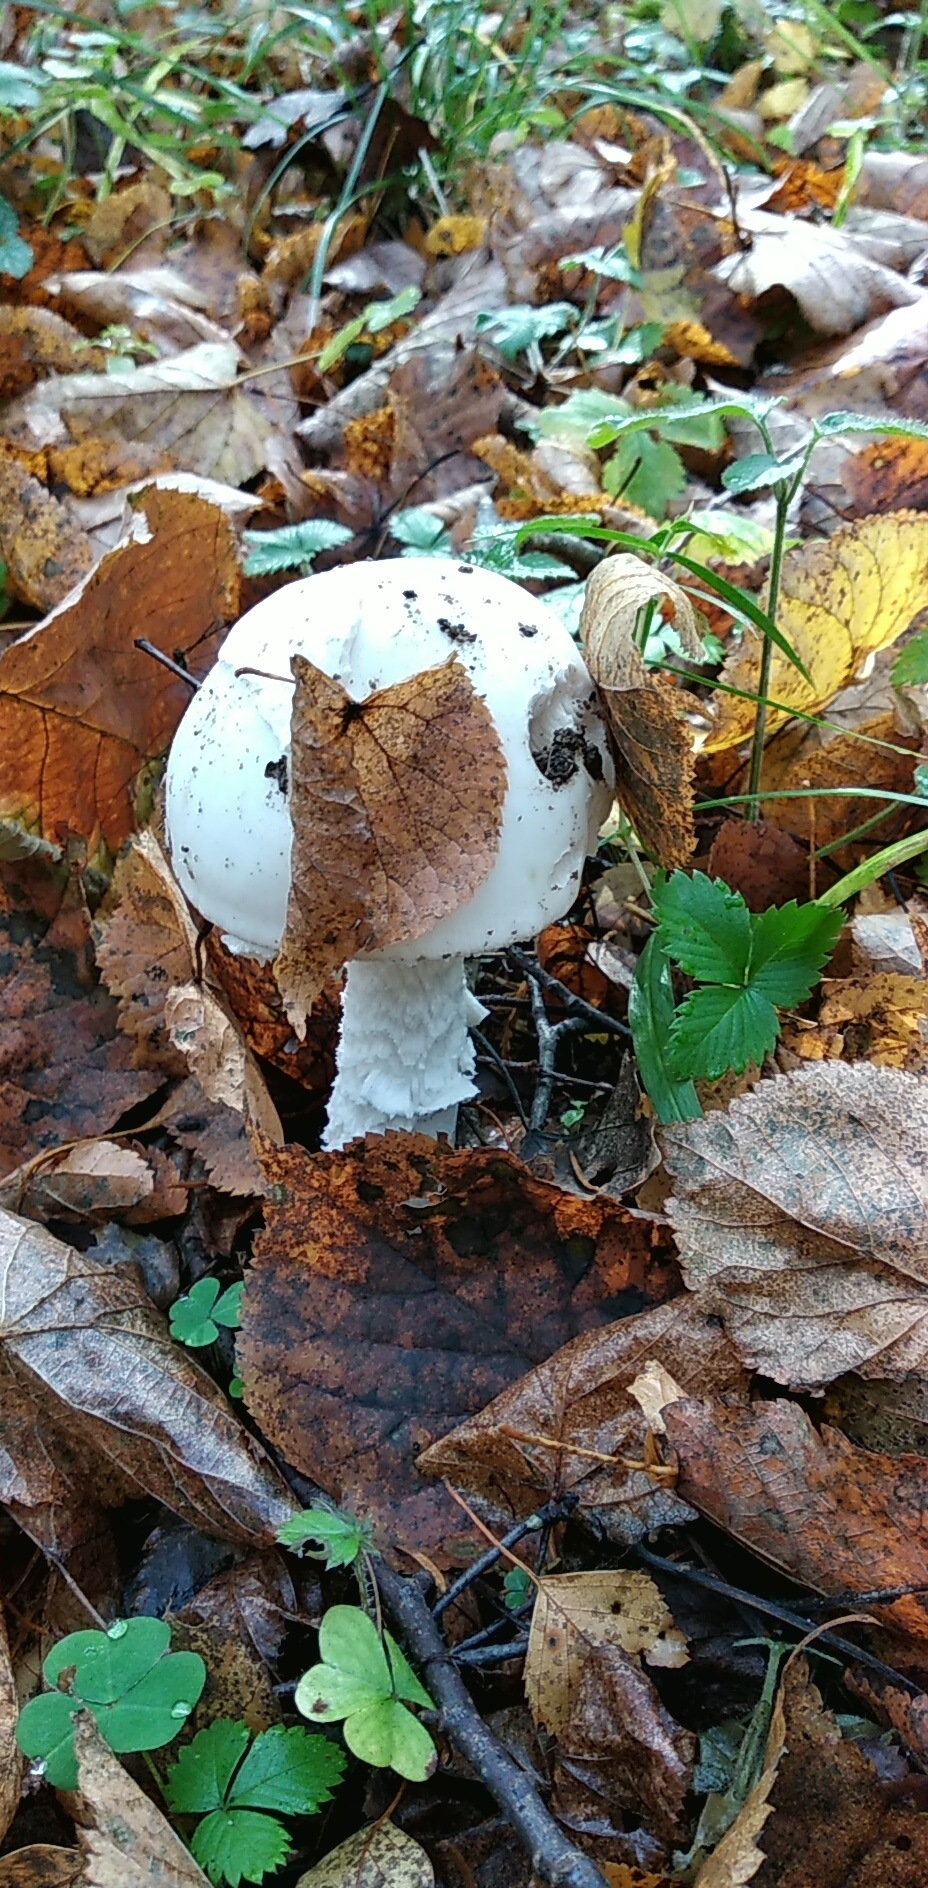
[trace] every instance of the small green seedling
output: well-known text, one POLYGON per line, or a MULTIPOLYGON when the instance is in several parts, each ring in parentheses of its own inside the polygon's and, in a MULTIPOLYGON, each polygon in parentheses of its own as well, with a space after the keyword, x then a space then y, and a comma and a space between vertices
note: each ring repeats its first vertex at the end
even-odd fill
POLYGON ((351 1515, 332 1510, 311 1509, 307 1510, 283 1523, 278 1530, 277 1541, 293 1551, 324 1562, 328 1569, 351 1566, 374 1544, 370 1526, 351 1515), (314 1548, 310 1543, 319 1543, 314 1548))
POLYGON ((259 1883, 287 1860, 292 1848, 291 1836, 278 1817, 315 1814, 341 1780, 346 1763, 342 1752, 324 1737, 312 1735, 301 1727, 275 1726, 253 1738, 245 1723, 221 1718, 197 1734, 169 1770, 164 1789, 169 1808, 175 1813, 202 1816, 190 1840, 191 1852, 212 1881, 238 1888, 242 1881, 259 1883))
POLYGON ((667 1063, 670 1075, 678 1082, 742 1072, 751 1062, 761 1062, 774 1046, 781 1030, 777 1009, 797 1005, 807 999, 838 939, 844 914, 817 902, 772 907, 760 915, 752 914, 741 894, 702 873, 675 872, 656 881, 653 892, 660 949, 702 986, 689 994, 675 1010, 670 1024, 667 1063))
POLYGON ((237 1330, 241 1321, 241 1307, 244 1288, 242 1282, 229 1287, 220 1296, 220 1284, 215 1278, 206 1277, 199 1280, 188 1292, 177 1299, 170 1310, 169 1318, 171 1335, 189 1348, 201 1348, 217 1341, 220 1327, 237 1330))
POLYGON ((309 572, 316 556, 322 551, 337 548, 350 540, 354 534, 349 528, 327 519, 311 519, 299 524, 285 526, 270 532, 243 531, 243 541, 247 552, 244 567, 247 576, 271 575, 294 568, 309 572))
POLYGON ((503 1602, 509 1612, 517 1613, 531 1600, 534 1588, 534 1582, 526 1569, 516 1566, 508 1568, 503 1580, 503 1602))
POLYGON ((436 1768, 437 1754, 431 1735, 407 1707, 410 1703, 429 1708, 435 1707, 389 1632, 379 1633, 373 1621, 359 1608, 338 1604, 325 1613, 318 1638, 322 1662, 309 1670, 298 1684, 295 1702, 301 1713, 315 1723, 343 1722, 344 1739, 352 1754, 375 1768, 391 1768, 410 1781, 425 1781, 436 1768))
POLYGON ((421 290, 410 284, 387 301, 374 301, 368 304, 359 315, 343 325, 320 352, 316 364, 320 373, 326 373, 355 345, 385 330, 412 312, 421 298, 421 290))
POLYGON ((41 1762, 45 1777, 54 1787, 71 1791, 79 1786, 73 1735, 75 1714, 85 1707, 91 1712, 105 1741, 117 1753, 158 1750, 175 1739, 200 1698, 207 1672, 200 1655, 185 1651, 170 1653, 170 1627, 157 1618, 142 1617, 114 1623, 108 1630, 87 1630, 70 1634, 53 1647, 44 1661, 43 1672, 51 1690, 32 1699, 21 1711, 16 1738, 25 1755, 41 1762))

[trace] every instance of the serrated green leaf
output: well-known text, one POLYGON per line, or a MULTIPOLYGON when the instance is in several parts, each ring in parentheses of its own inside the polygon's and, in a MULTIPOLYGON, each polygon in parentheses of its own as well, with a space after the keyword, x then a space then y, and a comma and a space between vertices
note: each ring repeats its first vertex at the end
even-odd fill
POLYGON ((783 482, 784 475, 782 462, 769 453, 761 452, 747 455, 725 468, 722 474, 722 484, 733 496, 766 488, 775 483, 783 482))
POLYGON ((290 1854, 292 1845, 288 1832, 275 1817, 244 1809, 215 1810, 196 1827, 190 1845, 194 1857, 213 1883, 225 1882, 232 1888, 238 1888, 242 1881, 260 1883, 265 1875, 278 1869, 290 1854))
POLYGON ((398 542, 408 547, 409 554, 446 555, 451 549, 450 534, 440 518, 426 507, 411 507, 393 514, 390 523, 390 534, 398 542))
POLYGON ((673 446, 643 431, 620 442, 615 452, 604 467, 602 476, 604 489, 612 495, 620 494, 628 503, 636 505, 658 520, 665 517, 670 500, 680 496, 686 488, 687 476, 680 456, 673 446))
POLYGON ((719 880, 713 880, 700 871, 691 875, 679 870, 656 881, 653 894, 654 907, 660 922, 660 940, 667 953, 687 974, 702 981, 738 985, 744 982, 750 960, 752 935, 751 916, 743 897, 719 880))
POLYGON ((505 359, 513 360, 522 352, 544 339, 559 335, 577 318, 577 311, 571 303, 556 302, 537 307, 529 304, 517 304, 494 313, 477 315, 476 332, 488 334, 505 359))
POLYGON ((328 519, 311 519, 299 524, 286 526, 270 532, 244 531, 242 535, 247 552, 244 567, 247 575, 257 576, 274 574, 289 569, 311 565, 313 560, 321 551, 336 548, 349 541, 354 534, 349 528, 328 519))
POLYGON ((530 426, 531 433, 543 438, 561 438, 586 444, 591 428, 611 417, 621 416, 632 411, 631 407, 619 397, 609 394, 598 388, 581 388, 574 390, 560 406, 550 406, 537 412, 530 426))
POLYGON ((677 1010, 671 1030, 668 1061, 678 1079, 717 1079, 730 1071, 740 1073, 752 1062, 760 1063, 775 1044, 780 1031, 776 1010, 766 997, 750 987, 736 988, 715 984, 693 991, 677 1010))
POLYGON ((920 685, 928 681, 928 629, 923 629, 913 636, 894 663, 891 674, 893 686, 920 685))
POLYGON ((843 913, 814 902, 802 905, 793 901, 781 907, 774 907, 752 918, 752 945, 748 985, 778 1007, 791 1007, 804 1001, 819 979, 822 967, 833 950, 843 925, 843 913))
POLYGON ((258 1735, 244 1759, 228 1791, 228 1805, 245 1807, 287 1814, 313 1814, 328 1799, 344 1774, 345 1760, 339 1748, 322 1736, 314 1736, 302 1727, 286 1727, 278 1725, 258 1735))
POLYGON ((222 1719, 214 1722, 201 1731, 186 1745, 168 1771, 165 1788, 168 1805, 176 1813, 203 1813, 223 1807, 229 1785, 249 1743, 251 1734, 246 1724, 236 1720, 222 1719))
POLYGON ((654 411, 655 425, 661 438, 672 444, 688 446, 706 452, 718 452, 726 441, 726 428, 715 404, 707 398, 703 399, 700 411, 694 412, 693 403, 696 396, 671 382, 666 385, 662 392, 659 405, 654 411), (687 407, 686 417, 678 417, 677 409, 687 407))
POLYGON ((659 935, 655 932, 648 940, 639 958, 628 1006, 628 1015, 639 1073, 661 1123, 700 1118, 702 1109, 692 1083, 679 1081, 671 1074, 667 1061, 669 1035, 674 1013, 674 997, 669 964, 660 943, 659 935))
POLYGON ((914 420, 886 418, 847 411, 838 411, 823 416, 813 421, 815 433, 818 437, 825 438, 847 433, 892 435, 908 437, 928 438, 928 425, 914 420))
POLYGON ((349 1515, 333 1511, 312 1509, 290 1518, 278 1528, 277 1540, 294 1551, 307 1551, 311 1557, 323 1559, 328 1568, 352 1565, 362 1551, 372 1543, 371 1529, 366 1524, 349 1515), (318 1542, 322 1552, 313 1553, 310 1542, 318 1542))
POLYGON ((410 1781, 425 1781, 434 1771, 437 1761, 437 1752, 430 1734, 406 1706, 392 1698, 383 1699, 361 1711, 354 1713, 346 1720, 344 1728, 345 1741, 354 1756, 374 1767, 391 1768, 410 1781))
POLYGON ((77 1789, 78 1769, 74 1748, 73 1721, 79 1702, 65 1693, 54 1691, 37 1695, 22 1708, 17 1725, 17 1744, 28 1758, 42 1761, 46 1778, 54 1788, 69 1790, 77 1789))
MULTIPOLYGON (((782 403, 779 397, 762 400, 751 399, 707 401, 690 396, 690 404, 675 414, 676 421, 704 418, 710 410, 721 420, 731 417, 744 417, 764 423, 772 411, 782 403)), ((589 435, 588 443, 596 448, 607 445, 624 434, 653 428, 655 424, 654 410, 638 411, 626 416, 619 412, 617 402, 615 417, 609 416, 589 435)))

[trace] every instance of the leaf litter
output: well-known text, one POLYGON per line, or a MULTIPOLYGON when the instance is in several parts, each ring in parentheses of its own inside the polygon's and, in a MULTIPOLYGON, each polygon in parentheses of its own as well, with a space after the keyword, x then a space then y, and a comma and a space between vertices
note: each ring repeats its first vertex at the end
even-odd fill
MULTIPOLYGON (((0 1182, 5 1246, 0 1471, 8 1659, 0 1663, 0 1883, 193 1881, 272 1873, 291 1845, 304 1887, 511 1881, 794 1888, 922 1883, 927 1573, 921 1496, 928 1446, 923 1327, 927 933, 921 906, 928 557, 923 386, 925 159, 890 148, 885 27, 856 66, 820 20, 739 20, 739 46, 722 50, 720 10, 686 3, 623 47, 636 101, 602 81, 587 102, 559 23, 524 33, 508 15, 438 46, 427 18, 411 70, 395 23, 354 14, 339 45, 252 44, 246 82, 220 93, 244 46, 233 20, 200 68, 154 68, 102 8, 78 118, 62 92, 86 50, 69 21, 37 27, 26 7, 0 28, 0 105, 16 132, 0 163, 0 893, 0 1182), (474 963, 476 1096, 461 1112, 458 1146, 405 1133, 317 1151, 336 1058, 342 968, 355 953, 403 941, 471 898, 494 861, 507 784, 486 707, 455 661, 357 703, 300 650, 287 786, 294 834, 291 912, 277 963, 236 956, 175 884, 160 794, 164 758, 191 694, 241 610, 313 566, 410 553, 477 561, 545 596, 582 644, 611 746, 616 799, 577 907, 530 951, 474 963), (35 1820, 14 1721, 60 1634, 118 1625, 169 1534, 175 1575, 151 1602, 211 1673, 194 1729, 235 1716, 234 1749, 296 1748, 292 1693, 342 1625, 340 1684, 360 1654, 352 1598, 384 1675, 380 1709, 409 1716, 425 1819, 392 1800, 388 1753, 364 1730, 365 1799, 239 1849, 217 1822, 194 1854, 85 1719, 77 1727, 81 1790, 35 1820), (524 122, 480 119, 495 89, 469 77, 467 123, 454 120, 456 85, 477 45, 487 73, 527 90, 524 122), (662 82, 669 47, 704 64, 712 134, 662 82), (269 1559, 280 1525, 318 1544, 316 1561, 269 1559), (321 1505, 333 1528, 301 1535, 301 1509, 321 1505), (36 144, 36 98, 58 103, 36 144)), ((222 1793, 210 1795, 206 1820, 280 1809, 222 1793)), ((557 764, 587 765, 580 738, 557 764)))

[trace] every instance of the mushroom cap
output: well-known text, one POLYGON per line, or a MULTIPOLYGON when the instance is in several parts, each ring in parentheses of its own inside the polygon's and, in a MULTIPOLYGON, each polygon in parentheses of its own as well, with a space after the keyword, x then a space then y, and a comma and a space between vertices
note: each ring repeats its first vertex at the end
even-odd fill
POLYGON ((421 938, 387 947, 382 955, 401 960, 476 954, 533 934, 568 910, 612 795, 603 780, 612 778, 605 737, 585 662, 558 614, 507 578, 449 558, 406 558, 347 565, 294 582, 261 602, 234 626, 180 724, 169 757, 166 788, 167 833, 174 868, 184 892, 204 917, 221 926, 231 947, 260 956, 275 955, 284 930, 290 881, 291 828, 286 785, 292 699, 290 657, 298 652, 334 678, 357 700, 456 655, 492 712, 506 757, 509 776, 497 857, 488 876, 471 899, 421 938))

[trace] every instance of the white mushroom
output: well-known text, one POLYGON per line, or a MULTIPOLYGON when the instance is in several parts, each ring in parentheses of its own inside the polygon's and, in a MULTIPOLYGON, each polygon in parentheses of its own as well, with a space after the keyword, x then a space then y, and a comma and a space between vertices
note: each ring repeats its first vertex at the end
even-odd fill
POLYGON ((175 735, 167 773, 167 829, 174 869, 191 903, 222 930, 232 949, 267 959, 279 949, 287 914, 292 838, 287 791, 292 689, 282 682, 296 653, 333 677, 357 700, 457 655, 494 717, 509 772, 498 854, 487 877, 466 904, 438 921, 429 934, 356 957, 348 967, 335 1083, 325 1144, 334 1148, 365 1132, 399 1128, 453 1133, 458 1103, 473 1093, 474 1056, 467 1028, 482 1013, 467 989, 464 960, 532 935, 568 911, 610 800, 611 765, 588 671, 560 617, 508 579, 453 560, 418 558, 349 565, 292 583, 255 607, 231 631, 175 735))

